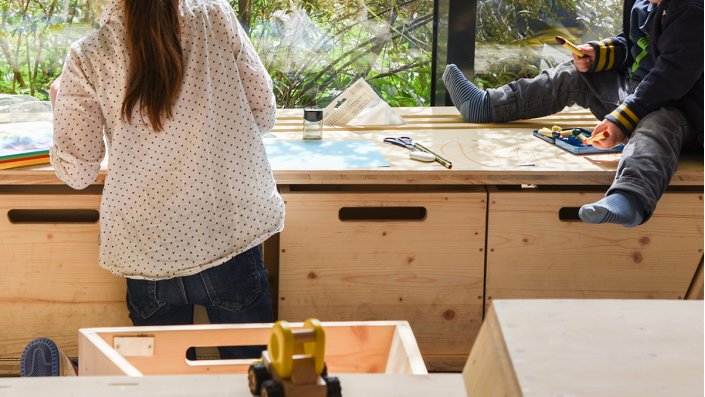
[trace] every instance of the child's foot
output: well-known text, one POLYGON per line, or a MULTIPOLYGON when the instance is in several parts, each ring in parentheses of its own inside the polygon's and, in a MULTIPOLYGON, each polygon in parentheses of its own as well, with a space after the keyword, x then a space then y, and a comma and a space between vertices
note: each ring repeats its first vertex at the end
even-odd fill
POLYGON ((607 223, 621 224, 627 227, 632 227, 640 225, 643 220, 643 211, 639 203, 633 200, 626 195, 618 193, 614 193, 594 203, 583 205, 579 211, 579 216, 583 222, 594 224, 607 223))
POLYGON ((61 359, 59 350, 55 343, 49 339, 45 338, 38 338, 29 342, 23 351, 20 363, 20 377, 27 377, 58 376, 61 374, 61 359))
POLYGON ((468 80, 458 68, 453 64, 448 64, 444 72, 442 78, 453 103, 459 110, 465 121, 469 122, 478 123, 493 122, 489 97, 487 92, 478 88, 468 80))

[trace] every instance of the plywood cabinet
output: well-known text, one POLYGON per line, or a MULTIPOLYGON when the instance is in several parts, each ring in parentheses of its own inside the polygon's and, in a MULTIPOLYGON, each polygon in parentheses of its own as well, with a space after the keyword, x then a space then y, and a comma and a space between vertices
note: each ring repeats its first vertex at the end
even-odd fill
POLYGON ((1 194, 0 199, 0 315, 3 325, 0 341, 0 358, 18 358, 27 342, 36 337, 44 336, 53 338, 70 356, 77 356, 78 328, 85 327, 129 325, 125 300, 125 281, 98 267, 99 226, 97 221, 101 194, 1 194))
POLYGON ((576 219, 578 208, 583 204, 599 200, 604 193, 559 190, 551 191, 506 191, 492 190, 489 195, 487 272, 486 291, 488 300, 508 298, 639 298, 684 299, 703 254, 703 192, 667 192, 659 203, 652 219, 637 228, 627 228, 616 225, 588 225, 576 219))
MULTIPOLYGON (((305 170, 294 163, 272 169, 287 204, 285 230, 265 244, 265 258, 278 307, 278 319, 297 321, 313 316, 325 321, 409 320, 429 371, 461 370, 479 329, 485 305, 498 298, 675 298, 702 297, 702 270, 696 270, 703 257, 703 157, 684 156, 652 221, 633 230, 613 225, 587 225, 577 221, 577 207, 600 198, 614 177, 620 154, 576 156, 532 136, 530 130, 551 125, 582 127, 595 124, 588 110, 568 111, 553 116, 504 124, 466 124, 454 107, 395 108, 407 123, 401 126, 326 129, 326 141, 365 140, 373 144, 391 166, 343 169, 317 165, 305 170), (407 135, 454 162, 452 168, 410 160, 406 149, 383 143, 383 137, 407 135), (527 184, 538 185, 538 189, 517 189, 527 184)), ((130 326, 125 305, 125 281, 98 267, 98 223, 88 220, 98 212, 101 186, 107 174, 107 160, 91 192, 79 194, 61 185, 50 165, 0 170, 0 316, 5 322, 0 338, 0 374, 7 373, 4 358, 18 358, 26 342, 35 336, 50 336, 75 356, 78 327, 130 326)), ((275 129, 266 137, 291 142, 301 140, 302 109, 279 110, 275 129)))
POLYGON ((482 188, 469 191, 412 193, 388 192, 361 193, 347 192, 290 192, 284 194, 287 211, 286 226, 280 237, 279 302, 279 319, 299 321, 309 317, 316 317, 326 321, 360 320, 406 320, 410 322, 422 353, 430 369, 459 370, 464 363, 482 319, 486 193, 482 188))

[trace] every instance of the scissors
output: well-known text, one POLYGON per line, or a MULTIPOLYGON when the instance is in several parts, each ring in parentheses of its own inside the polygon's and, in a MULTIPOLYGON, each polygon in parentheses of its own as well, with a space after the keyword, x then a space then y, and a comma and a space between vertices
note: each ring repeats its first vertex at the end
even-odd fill
POLYGON ((419 150, 415 147, 414 147, 412 138, 404 136, 400 137, 390 137, 384 138, 384 142, 403 147, 413 151, 419 150))
POLYGON ((409 157, 412 159, 425 162, 431 162, 436 160, 435 156, 431 154, 422 151, 414 145, 412 138, 403 136, 401 137, 390 137, 384 138, 384 142, 399 146, 406 148, 410 150, 409 157))

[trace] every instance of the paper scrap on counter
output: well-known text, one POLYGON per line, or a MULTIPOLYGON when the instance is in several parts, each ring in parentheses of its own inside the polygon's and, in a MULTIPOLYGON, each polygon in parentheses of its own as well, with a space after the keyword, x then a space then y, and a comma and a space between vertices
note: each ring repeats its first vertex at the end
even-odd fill
POLYGON ((348 141, 287 141, 264 139, 264 143, 266 148, 269 161, 273 170, 345 170, 362 168, 366 169, 382 167, 389 167, 390 165, 373 142, 364 140, 348 141))

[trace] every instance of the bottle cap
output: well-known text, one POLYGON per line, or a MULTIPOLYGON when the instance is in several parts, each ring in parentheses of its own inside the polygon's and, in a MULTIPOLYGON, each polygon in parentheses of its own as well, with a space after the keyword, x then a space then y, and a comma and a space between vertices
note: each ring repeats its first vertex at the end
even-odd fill
POLYGON ((305 108, 304 111, 304 118, 306 121, 313 122, 317 122, 322 120, 323 118, 323 110, 319 108, 305 108))

